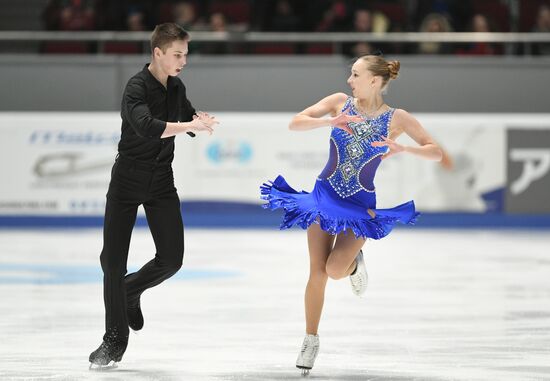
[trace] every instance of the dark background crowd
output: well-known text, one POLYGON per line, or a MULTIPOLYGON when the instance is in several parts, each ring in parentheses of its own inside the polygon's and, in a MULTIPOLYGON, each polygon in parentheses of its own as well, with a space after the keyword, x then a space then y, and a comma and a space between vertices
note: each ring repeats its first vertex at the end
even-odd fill
MULTIPOLYGON (((150 31, 156 24, 164 22, 176 22, 190 31, 227 31, 234 32, 257 31, 284 32, 374 32, 382 33, 403 32, 550 32, 550 0, 519 0, 515 1, 487 0, 390 0, 386 1, 344 0, 181 0, 165 1, 123 0, 119 1, 95 0, 50 0, 42 13, 43 28, 47 30, 72 31, 112 30, 117 31, 150 31)), ((355 56, 382 49, 385 53, 410 54, 437 54, 496 55, 505 53, 502 45, 489 43, 456 44, 435 42, 415 44, 398 43, 377 45, 366 42, 344 43, 342 53, 355 56)), ((335 53, 333 44, 293 44, 285 43, 257 44, 252 47, 217 43, 193 43, 193 50, 207 54, 240 53, 266 53, 287 54, 304 53, 327 54, 335 53)), ((142 53, 143 46, 135 43, 116 43, 103 47, 107 53, 142 53)), ((550 43, 533 44, 530 54, 550 54, 550 43)), ((48 52, 56 52, 51 47, 48 52)), ((86 50, 94 49, 87 45, 86 50)), ((521 49, 514 53, 522 54, 521 49)))

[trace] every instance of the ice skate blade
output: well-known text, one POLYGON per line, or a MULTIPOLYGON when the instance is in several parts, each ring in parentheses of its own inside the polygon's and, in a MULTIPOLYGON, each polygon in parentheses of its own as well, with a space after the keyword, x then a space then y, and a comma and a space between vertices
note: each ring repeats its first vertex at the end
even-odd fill
POLYGON ((301 376, 304 377, 308 376, 310 372, 311 368, 307 368, 302 366, 297 366, 297 368, 301 370, 301 376))
POLYGON ((106 365, 102 365, 93 363, 90 363, 89 370, 94 371, 99 371, 99 372, 103 371, 107 371, 112 370, 118 368, 118 363, 114 361, 111 361, 110 363, 106 365))

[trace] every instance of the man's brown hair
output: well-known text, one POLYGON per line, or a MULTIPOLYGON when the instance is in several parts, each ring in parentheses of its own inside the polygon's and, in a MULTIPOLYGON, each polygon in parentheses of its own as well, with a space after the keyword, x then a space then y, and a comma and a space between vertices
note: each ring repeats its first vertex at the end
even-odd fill
POLYGON ((182 40, 184 41, 189 39, 189 35, 187 31, 177 24, 173 23, 164 23, 156 26, 152 34, 151 41, 151 52, 154 52, 154 48, 157 47, 161 49, 165 53, 170 44, 174 41, 178 40, 182 40))

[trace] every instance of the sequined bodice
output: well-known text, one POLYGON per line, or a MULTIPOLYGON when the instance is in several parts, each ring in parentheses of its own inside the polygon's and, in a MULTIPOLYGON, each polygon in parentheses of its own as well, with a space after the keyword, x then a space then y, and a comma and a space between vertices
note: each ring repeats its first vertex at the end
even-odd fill
POLYGON ((348 124, 354 134, 350 134, 342 129, 333 127, 331 133, 330 155, 327 165, 319 177, 328 179, 331 186, 341 197, 345 198, 353 195, 360 191, 374 192, 374 176, 382 155, 389 151, 389 147, 374 147, 370 144, 375 141, 383 141, 382 136, 387 137, 392 116, 394 112, 392 108, 372 119, 365 117, 355 108, 352 96, 348 98, 341 112, 351 115, 359 115, 363 117, 362 122, 348 124))

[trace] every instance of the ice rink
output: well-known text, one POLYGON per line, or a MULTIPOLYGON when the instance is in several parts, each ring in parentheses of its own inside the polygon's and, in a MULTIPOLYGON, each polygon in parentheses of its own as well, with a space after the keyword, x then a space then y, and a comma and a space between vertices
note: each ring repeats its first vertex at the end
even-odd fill
MULTIPOLYGON (((274 230, 186 230, 186 249, 183 269, 173 278, 142 295, 145 328, 137 334, 131 333, 128 350, 117 369, 101 372, 88 370, 88 354, 100 344, 103 328, 102 286, 99 258, 102 242, 101 229, 47 230, 0 230, 0 380, 297 380, 302 379, 294 364, 304 335, 303 293, 307 278, 308 262, 305 233, 297 230, 281 232, 274 230)), ((321 350, 309 378, 317 380, 550 380, 550 235, 549 231, 479 230, 431 230, 416 228, 397 230, 384 240, 367 242, 364 249, 370 280, 364 299, 353 296, 348 280, 329 281, 320 332, 321 350)), ((135 229, 130 252, 129 269, 134 269, 153 257, 154 247, 147 228, 135 229)))

